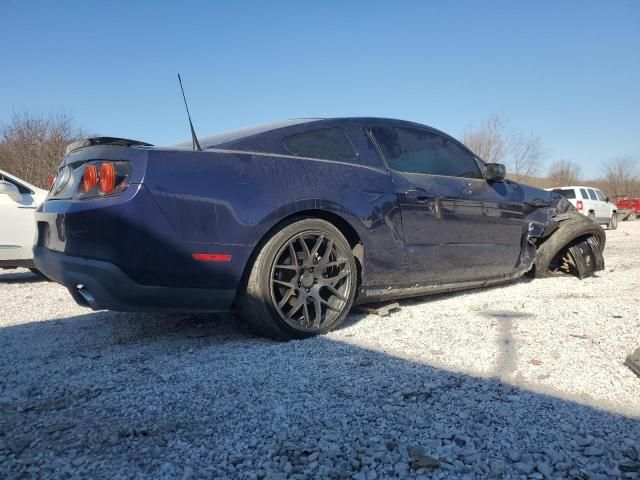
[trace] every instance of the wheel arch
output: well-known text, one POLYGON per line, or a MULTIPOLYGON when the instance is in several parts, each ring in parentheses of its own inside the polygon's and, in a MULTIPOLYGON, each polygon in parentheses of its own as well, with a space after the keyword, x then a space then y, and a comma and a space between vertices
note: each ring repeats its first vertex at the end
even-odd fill
POLYGON ((327 210, 317 209, 305 209, 291 214, 281 219, 264 233, 254 247, 244 268, 241 280, 238 286, 238 290, 243 289, 245 286, 255 260, 265 243, 278 231, 290 224, 303 219, 310 218, 316 218, 324 220, 331 224, 335 227, 344 235, 352 249, 358 269, 358 286, 361 284, 364 261, 364 250, 362 240, 360 235, 350 222, 338 214, 327 210))

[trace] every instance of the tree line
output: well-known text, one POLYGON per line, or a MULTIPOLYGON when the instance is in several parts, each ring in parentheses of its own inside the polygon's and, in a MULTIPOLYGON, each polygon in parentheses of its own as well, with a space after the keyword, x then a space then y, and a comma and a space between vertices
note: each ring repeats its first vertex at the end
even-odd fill
POLYGON ((56 173, 65 153, 66 146, 72 142, 87 135, 81 128, 77 127, 70 115, 57 113, 41 114, 14 111, 8 121, 0 124, 0 169, 8 172, 38 187, 48 189, 49 178, 56 173))
POLYGON ((585 179, 577 162, 567 159, 559 159, 552 161, 545 169, 545 164, 550 156, 545 148, 541 137, 532 133, 527 134, 509 128, 502 115, 493 114, 476 126, 467 128, 463 135, 462 141, 473 151, 485 161, 506 164, 509 178, 543 188, 581 184, 599 188, 613 201, 625 197, 640 197, 640 175, 637 158, 630 155, 603 160, 600 166, 600 176, 595 179, 585 179))
MULTIPOLYGON (((509 178, 543 188, 566 185, 585 184, 599 188, 614 201, 625 196, 640 197, 640 176, 637 157, 623 156, 602 161, 600 178, 589 180, 584 179, 579 165, 574 161, 566 159, 553 160, 545 169, 545 164, 550 156, 540 136, 515 130, 509 127, 503 116, 494 114, 475 126, 467 128, 461 140, 484 161, 506 164, 509 178)), ((66 145, 87 135, 86 131, 76 125, 72 117, 66 114, 38 114, 23 112, 14 112, 8 121, 0 124, 0 168, 42 188, 48 188, 48 180, 56 171, 64 155, 66 145)))

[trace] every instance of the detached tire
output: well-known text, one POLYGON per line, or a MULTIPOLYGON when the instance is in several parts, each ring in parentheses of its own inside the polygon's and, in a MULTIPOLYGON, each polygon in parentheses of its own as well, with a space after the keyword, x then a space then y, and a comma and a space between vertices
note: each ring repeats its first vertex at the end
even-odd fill
POLYGON ((352 306, 357 286, 357 268, 350 244, 338 229, 324 220, 307 218, 293 222, 272 235, 261 248, 252 266, 245 287, 238 297, 237 306, 240 317, 247 321, 259 334, 278 340, 305 338, 326 333, 342 323, 352 306))
POLYGON ((604 229, 589 218, 581 215, 576 216, 560 222, 557 230, 552 233, 548 239, 538 247, 534 266, 533 275, 536 278, 545 278, 564 274, 556 271, 555 268, 559 256, 569 247, 582 240, 592 236, 596 238, 601 252, 604 251, 606 236, 604 229))

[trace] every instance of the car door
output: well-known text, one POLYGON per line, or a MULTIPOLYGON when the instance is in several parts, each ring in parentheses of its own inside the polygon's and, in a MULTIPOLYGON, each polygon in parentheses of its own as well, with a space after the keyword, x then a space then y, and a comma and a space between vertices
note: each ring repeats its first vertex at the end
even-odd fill
POLYGON ((409 127, 373 126, 369 131, 387 164, 393 178, 401 212, 403 235, 409 258, 412 282, 420 284, 439 284, 498 277, 512 273, 518 261, 521 247, 523 210, 522 191, 508 183, 489 183, 483 178, 479 163, 469 151, 452 139, 429 129, 409 127))
POLYGON ((600 221, 604 222, 608 222, 611 217, 612 210, 611 206, 608 201, 604 194, 598 189, 594 189, 598 200, 598 210, 597 215, 600 221))
POLYGON ((11 178, 0 174, 0 180, 14 186, 10 193, 0 193, 0 261, 15 260, 32 259, 32 250, 36 229, 34 215, 37 204, 34 197, 35 193, 25 186, 20 184, 11 178))
POLYGON ((589 187, 587 190, 590 200, 588 206, 587 210, 586 208, 587 214, 592 210, 593 210, 595 216, 596 222, 600 219, 602 211, 601 204, 598 200, 595 190, 589 187))

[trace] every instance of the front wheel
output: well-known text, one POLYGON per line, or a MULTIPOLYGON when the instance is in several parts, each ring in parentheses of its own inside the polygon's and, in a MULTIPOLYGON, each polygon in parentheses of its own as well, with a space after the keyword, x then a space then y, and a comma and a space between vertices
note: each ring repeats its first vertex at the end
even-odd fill
POLYGON ((245 286, 238 299, 238 309, 241 317, 247 320, 259 333, 278 340, 309 337, 328 332, 343 322, 353 303, 357 284, 357 267, 350 245, 340 231, 330 223, 319 219, 303 219, 288 225, 276 233, 264 244, 255 260, 245 286))
POLYGON ((613 230, 617 229, 618 223, 617 213, 615 212, 613 212, 608 224, 608 229, 613 230))
POLYGON ((577 215, 561 222, 557 230, 537 248, 533 274, 537 278, 543 278, 575 272, 575 261, 570 251, 571 246, 579 246, 580 252, 588 254, 582 256, 587 264, 599 269, 604 265, 599 265, 606 242, 606 235, 602 227, 588 220, 583 215, 577 215), (591 237, 595 240, 587 245, 581 244, 591 237), (596 245, 600 252, 592 251, 592 245, 596 245))

